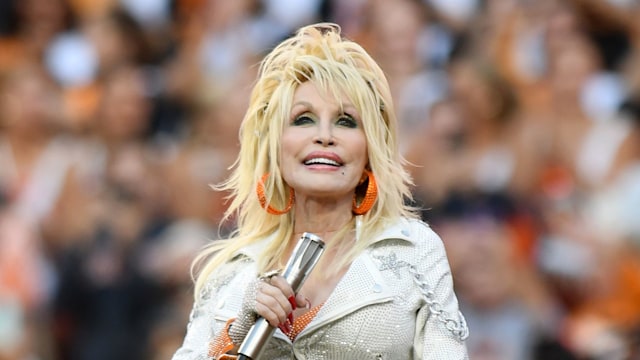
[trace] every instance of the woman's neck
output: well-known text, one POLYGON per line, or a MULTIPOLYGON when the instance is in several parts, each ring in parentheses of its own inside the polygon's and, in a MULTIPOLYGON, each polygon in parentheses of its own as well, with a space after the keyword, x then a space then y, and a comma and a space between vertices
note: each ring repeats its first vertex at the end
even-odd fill
POLYGON ((294 233, 295 236, 300 235, 304 232, 310 232, 318 235, 322 234, 331 235, 341 230, 353 219, 352 206, 351 201, 342 200, 330 203, 325 203, 321 204, 315 201, 306 201, 302 199, 296 199, 294 233))
POLYGON ((312 233, 325 238, 329 238, 343 229, 351 221, 351 217, 347 218, 343 218, 339 221, 331 222, 315 222, 317 221, 309 222, 299 222, 297 219, 294 228, 293 237, 300 237, 304 232, 312 233))

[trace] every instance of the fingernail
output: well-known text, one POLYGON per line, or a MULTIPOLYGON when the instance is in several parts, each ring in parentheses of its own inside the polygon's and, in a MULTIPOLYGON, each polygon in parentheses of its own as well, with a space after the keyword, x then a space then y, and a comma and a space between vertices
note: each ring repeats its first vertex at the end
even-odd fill
POLYGON ((290 313, 288 315, 288 320, 291 325, 293 322, 293 315, 294 314, 290 313))
POLYGON ((292 319, 291 313, 285 322, 279 324, 278 327, 281 331, 285 333, 289 333, 291 332, 292 320, 289 319, 292 319))
POLYGON ((295 310, 297 308, 296 304, 295 295, 294 297, 293 295, 289 297, 288 300, 290 303, 292 307, 292 310, 295 310))
POLYGON ((311 302, 307 299, 305 298, 306 305, 305 306, 308 311, 311 307, 311 302))

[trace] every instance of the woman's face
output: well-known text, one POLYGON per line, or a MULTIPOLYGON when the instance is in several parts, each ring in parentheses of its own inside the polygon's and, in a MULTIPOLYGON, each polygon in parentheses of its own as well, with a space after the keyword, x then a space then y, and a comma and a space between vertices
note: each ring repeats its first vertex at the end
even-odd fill
POLYGON ((290 115, 285 124, 281 144, 281 170, 284 179, 295 191, 297 200, 305 197, 338 200, 343 197, 349 202, 363 174, 367 159, 367 143, 360 115, 348 98, 343 95, 336 100, 334 96, 317 88, 313 82, 308 81, 301 84, 295 91, 290 115))

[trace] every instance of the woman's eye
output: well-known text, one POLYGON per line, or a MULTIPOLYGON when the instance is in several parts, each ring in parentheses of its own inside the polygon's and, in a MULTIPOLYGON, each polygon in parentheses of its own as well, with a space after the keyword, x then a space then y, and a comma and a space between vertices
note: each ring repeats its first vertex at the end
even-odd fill
POLYGON ((338 119, 337 123, 339 126, 343 126, 351 128, 357 128, 358 126, 357 122, 352 116, 347 114, 342 114, 338 119))
POLYGON ((303 125, 315 123, 312 117, 307 114, 302 114, 304 115, 297 116, 292 123, 294 126, 298 126, 303 125))

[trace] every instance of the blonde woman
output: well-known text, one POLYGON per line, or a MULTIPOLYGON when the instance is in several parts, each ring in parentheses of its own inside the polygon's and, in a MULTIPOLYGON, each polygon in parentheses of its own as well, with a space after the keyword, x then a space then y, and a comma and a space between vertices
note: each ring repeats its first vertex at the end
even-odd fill
POLYGON ((233 358, 255 320, 261 317, 276 329, 262 351, 263 359, 467 359, 465 341, 468 331, 455 296, 449 265, 441 239, 405 204, 410 195, 411 179, 402 166, 404 162, 398 150, 397 124, 387 82, 381 69, 359 45, 341 37, 340 28, 332 23, 306 26, 276 47, 263 61, 240 132, 241 149, 231 177, 219 189, 232 191, 232 201, 227 215, 236 218, 237 229, 228 240, 216 241, 199 256, 194 306, 184 343, 174 356, 173 360, 233 358), (278 271, 284 267, 303 232, 313 233, 323 239, 326 246, 320 260, 296 294, 278 271))

